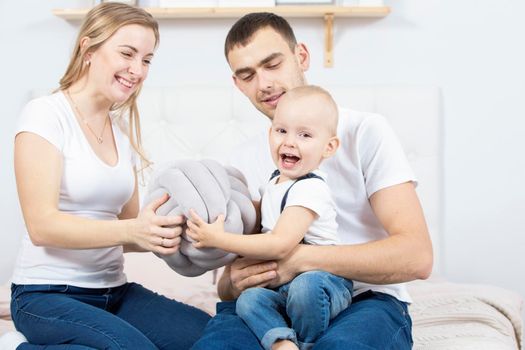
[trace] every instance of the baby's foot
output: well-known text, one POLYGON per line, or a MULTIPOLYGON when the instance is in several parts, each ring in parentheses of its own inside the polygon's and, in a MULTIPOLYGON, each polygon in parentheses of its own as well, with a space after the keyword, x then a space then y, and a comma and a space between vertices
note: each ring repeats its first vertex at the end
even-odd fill
POLYGON ((295 343, 289 340, 282 340, 275 342, 272 347, 272 350, 299 350, 299 349, 295 343))

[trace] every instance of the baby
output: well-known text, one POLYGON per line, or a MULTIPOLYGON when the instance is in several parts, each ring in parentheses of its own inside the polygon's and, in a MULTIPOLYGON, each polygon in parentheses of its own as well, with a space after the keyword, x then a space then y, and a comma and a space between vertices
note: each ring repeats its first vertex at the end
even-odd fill
MULTIPOLYGON (((317 86, 302 86, 290 90, 281 98, 276 110, 269 133, 270 152, 277 168, 264 190, 261 201, 262 234, 240 235, 224 232, 224 216, 219 216, 213 224, 206 223, 192 210, 187 232, 194 242, 196 248, 213 247, 254 259, 277 260, 284 258, 300 243, 320 245, 334 245, 338 243, 335 206, 324 174, 318 168, 321 162, 335 153, 339 145, 337 134, 338 112, 336 104, 328 92, 317 86)), ((353 285, 352 281, 323 271, 308 271, 297 276, 291 281, 275 289, 263 288, 250 288, 242 292, 236 303, 236 311, 258 338, 265 349, 310 349, 318 337, 328 326, 329 321, 350 305, 353 285)))

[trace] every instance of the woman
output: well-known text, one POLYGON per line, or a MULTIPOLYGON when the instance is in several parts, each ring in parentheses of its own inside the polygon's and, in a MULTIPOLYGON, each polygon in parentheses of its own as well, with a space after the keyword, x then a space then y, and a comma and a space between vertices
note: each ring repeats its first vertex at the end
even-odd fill
POLYGON ((149 204, 139 213, 136 170, 148 164, 141 149, 139 123, 136 100, 159 41, 158 23, 142 9, 118 3, 103 3, 90 11, 81 27, 70 63, 55 94, 30 101, 23 111, 15 141, 15 169, 19 197, 27 229, 13 276, 11 312, 16 328, 26 336, 29 343, 22 343, 17 349, 39 348, 33 344, 54 345, 58 348, 137 349, 187 349, 198 337, 210 317, 202 311, 156 294, 135 283, 128 283, 123 272, 123 251, 149 251, 162 254, 173 254, 179 247, 182 217, 158 217, 154 211, 168 199, 167 195, 149 204))

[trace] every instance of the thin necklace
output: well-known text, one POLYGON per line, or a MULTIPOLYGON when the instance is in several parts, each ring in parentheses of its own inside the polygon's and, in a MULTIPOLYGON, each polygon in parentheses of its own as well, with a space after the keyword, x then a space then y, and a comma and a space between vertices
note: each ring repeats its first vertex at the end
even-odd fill
POLYGON ((83 116, 75 102, 72 98, 70 94, 69 89, 68 89, 66 90, 65 90, 74 108, 81 120, 87 127, 88 129, 95 137, 98 143, 98 144, 102 144, 104 140, 103 141, 103 137, 102 137, 106 127, 108 121, 108 117, 106 116, 105 120, 104 125, 100 134, 100 136, 99 137, 91 127, 88 122, 83 116))

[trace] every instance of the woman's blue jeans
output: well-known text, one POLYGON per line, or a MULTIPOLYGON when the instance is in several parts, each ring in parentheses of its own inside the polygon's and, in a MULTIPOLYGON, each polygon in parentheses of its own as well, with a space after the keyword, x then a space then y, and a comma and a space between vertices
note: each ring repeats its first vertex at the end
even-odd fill
POLYGON ((21 344, 17 349, 174 349, 189 349, 200 336, 210 317, 203 311, 157 294, 136 283, 127 283, 120 287, 95 289, 74 287, 67 285, 12 285, 11 314, 17 330, 23 333, 30 343, 21 344))
MULTIPOLYGON (((313 350, 407 350, 412 348, 412 324, 406 304, 389 295, 377 292, 368 291, 354 297, 351 305, 330 322, 328 329, 319 338, 314 345, 313 350)), ((203 336, 193 345, 192 350, 261 350, 262 347, 254 334, 236 313, 236 301, 217 303, 217 314, 207 325, 203 336)))
POLYGON ((236 312, 257 337, 265 350, 271 350, 272 346, 276 341, 285 339, 290 340, 297 344, 301 350, 311 349, 318 338, 328 327, 330 321, 350 305, 353 284, 350 280, 322 271, 310 271, 300 274, 288 283, 275 290, 264 288, 251 288, 244 291, 237 300, 236 307, 236 312))

